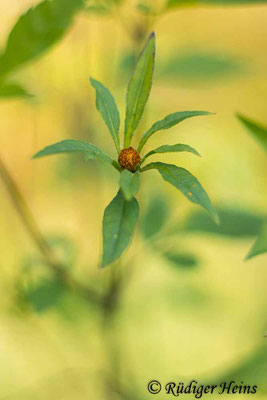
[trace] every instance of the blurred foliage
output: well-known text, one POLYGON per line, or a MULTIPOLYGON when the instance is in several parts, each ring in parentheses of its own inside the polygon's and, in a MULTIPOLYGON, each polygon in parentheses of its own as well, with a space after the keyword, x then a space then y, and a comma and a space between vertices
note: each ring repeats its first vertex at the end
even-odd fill
POLYGON ((55 279, 50 279, 48 280, 43 280, 39 283, 34 285, 30 285, 25 289, 24 294, 27 301, 33 308, 37 313, 41 313, 48 310, 48 309, 57 305, 61 298, 66 292, 66 289, 61 282, 55 279))
MULTIPOLYGON (((81 10, 84 5, 83 0, 45 0, 29 10, 19 18, 9 34, 5 47, 0 57, 0 82, 17 69, 22 67, 26 63, 39 57, 53 45, 60 40, 72 23, 74 15, 81 10)), ((21 97, 26 95, 26 91, 22 88, 16 85, 1 84, 4 85, 0 89, 3 93, 8 93, 8 97, 21 97)))
POLYGON ((72 22, 74 14, 82 8, 83 4, 83 0, 57 0, 49 1, 47 0, 42 2, 35 7, 30 9, 23 15, 19 19, 9 34, 5 48, 0 58, 0 76, 5 75, 20 67, 25 63, 36 58, 46 51, 55 43, 59 40, 70 26, 72 22))
POLYGON ((167 222, 168 218, 170 214, 169 202, 167 198, 160 195, 150 195, 149 202, 144 212, 141 216, 140 224, 139 224, 141 232, 145 239, 149 239, 160 232, 167 222))
MULTIPOLYGON (((267 129, 261 126, 250 119, 239 114, 236 115, 241 122, 258 142, 263 149, 267 152, 267 129)), ((267 221, 263 226, 259 235, 247 256, 247 260, 257 255, 267 252, 267 221)))
POLYGON ((33 96, 29 93, 22 87, 18 84, 14 83, 2 83, 4 84, 0 85, 0 100, 5 100, 9 98, 17 97, 24 98, 30 98, 33 96))
POLYGON ((89 1, 84 10, 89 14, 94 14, 98 16, 103 16, 112 14, 112 13, 116 12, 116 7, 121 6, 124 2, 124 0, 92 0, 90 1, 89 1))
MULTIPOLYGON (((169 233, 172 225, 171 216, 172 211, 168 199, 158 195, 151 196, 144 213, 141 215, 140 224, 139 223, 141 233, 144 238, 151 247, 152 251, 157 254, 171 266, 178 268, 190 269, 196 267, 199 263, 198 259, 193 253, 182 251, 177 250, 176 239, 174 245, 170 247, 170 242, 167 248, 164 242, 165 238, 169 239, 169 233)), ((181 242, 178 248, 181 248, 181 242)))
MULTIPOLYGON (((246 384, 254 385, 258 385, 258 393, 267 393, 267 352, 265 346, 261 346, 256 348, 254 352, 238 364, 235 366, 231 367, 224 373, 216 377, 212 382, 231 382, 233 379, 237 382, 243 382, 246 384)), ((211 384, 210 380, 210 382, 206 384, 211 384)))
POLYGON ((158 72, 158 78, 168 80, 178 79, 178 81, 200 85, 199 83, 215 81, 240 76, 244 71, 244 62, 241 63, 236 57, 214 51, 196 51, 191 53, 182 51, 179 55, 175 56, 162 64, 158 72))
MULTIPOLYGON (((59 262, 60 261, 67 270, 73 267, 77 261, 78 253, 76 244, 69 237, 62 235, 57 235, 52 235, 46 236, 46 240, 49 246, 53 249, 53 253, 59 262)), ((27 271, 32 270, 36 268, 35 264, 40 265, 46 265, 45 259, 41 258, 34 257, 30 257, 26 259, 24 266, 27 271)))
MULTIPOLYGON (((21 310, 28 309, 29 305, 38 313, 43 313, 51 308, 56 307, 63 297, 71 294, 64 284, 59 278, 54 271, 51 270, 45 259, 34 256, 24 259, 23 267, 17 280, 15 298, 15 306, 21 310)), ((73 269, 74 265, 77 260, 77 248, 73 241, 68 237, 60 235, 51 235, 46 238, 47 242, 52 249, 58 261, 62 263, 66 269, 73 269)))
POLYGON ((164 246, 160 245, 160 241, 165 239, 169 240, 179 234, 179 249, 181 245, 182 234, 195 232, 201 234, 208 234, 218 236, 240 239, 245 239, 257 235, 262 232, 247 257, 249 258, 267 251, 266 244, 266 227, 263 223, 265 216, 246 210, 237 209, 228 207, 216 207, 220 220, 219 226, 206 214, 201 211, 196 211, 189 215, 185 221, 177 223, 177 221, 170 218, 171 212, 170 204, 162 197, 152 196, 144 213, 141 215, 140 228, 141 233, 151 246, 157 252, 170 263, 179 267, 194 267, 198 265, 199 261, 198 257, 191 253, 181 252, 175 248, 165 251, 164 246))
POLYGON ((99 15, 103 16, 105 15, 109 15, 110 11, 110 9, 103 5, 99 4, 92 4, 94 5, 89 5, 86 7, 85 8, 85 12, 89 13, 90 14, 95 14, 99 16, 99 15))
POLYGON ((248 254, 246 258, 249 259, 256 256, 267 252, 267 223, 266 221, 263 225, 260 233, 254 244, 248 254))
MULTIPOLYGON (((246 72, 245 62, 237 59, 237 58, 228 54, 224 54, 217 51, 198 50, 191 52, 181 50, 178 54, 173 56, 165 61, 160 62, 155 72, 156 78, 157 80, 173 82, 174 78, 179 83, 185 83, 190 85, 202 85, 206 83, 218 82, 219 80, 223 81, 226 79, 238 77, 246 72)), ((123 75, 128 74, 135 62, 136 57, 134 53, 131 52, 127 53, 121 58, 120 65, 123 75)))
POLYGON ((258 234, 261 227, 264 216, 247 211, 238 209, 224 208, 216 207, 220 218, 220 224, 216 225, 207 215, 200 211, 192 213, 186 221, 182 229, 188 232, 196 232, 209 233, 215 235, 229 236, 235 238, 244 238, 254 236, 258 234))
POLYGON ((262 3, 266 3, 266 0, 168 0, 167 3, 167 7, 170 8, 174 8, 188 6, 194 6, 213 5, 217 6, 219 5, 223 6, 234 5, 242 5, 253 4, 253 5, 262 3))
POLYGON ((51 235, 47 237, 47 242, 53 249, 58 261, 59 259, 66 268, 70 268, 74 266, 77 261, 78 253, 77 247, 73 240, 66 236, 58 235, 51 235))
POLYGON ((249 132, 258 142, 262 148, 266 151, 267 151, 267 128, 262 126, 248 118, 240 114, 236 114, 241 123, 246 127, 249 132))
POLYGON ((145 15, 149 15, 153 13, 153 8, 149 5, 145 3, 138 3, 136 7, 141 13, 145 15))
POLYGON ((193 268, 197 266, 199 262, 197 258, 193 255, 189 253, 182 253, 171 251, 163 251, 162 255, 169 263, 175 267, 188 268, 193 268))

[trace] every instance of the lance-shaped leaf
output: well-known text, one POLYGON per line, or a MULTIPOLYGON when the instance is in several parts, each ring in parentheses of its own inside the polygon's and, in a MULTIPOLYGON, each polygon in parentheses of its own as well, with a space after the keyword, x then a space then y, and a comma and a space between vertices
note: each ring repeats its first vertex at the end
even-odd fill
POLYGON ((157 79, 162 79, 170 82, 174 80, 184 83, 188 86, 204 85, 208 82, 214 82, 217 80, 227 79, 246 73, 246 66, 244 62, 226 52, 210 51, 204 49, 195 51, 189 50, 172 55, 158 70, 158 74, 157 79))
POLYGON ((217 225, 210 219, 208 215, 200 210, 195 211, 187 218, 183 227, 178 226, 176 230, 178 233, 181 229, 186 232, 196 232, 202 234, 209 234, 234 238, 249 238, 258 235, 261 228, 264 216, 263 215, 242 209, 229 207, 221 207, 216 207, 220 220, 220 226, 217 225))
POLYGON ((35 7, 30 9, 20 17, 9 34, 5 48, 0 58, 0 76, 9 73, 21 66, 25 63, 39 56, 60 39, 70 26, 74 16, 83 6, 83 0, 45 0, 35 7))
POLYGON ((130 146, 131 140, 134 132, 143 114, 149 95, 151 89, 155 57, 155 35, 154 31, 150 36, 138 60, 134 71, 129 83, 128 88, 126 102, 126 115, 125 122, 124 145, 126 148, 130 146))
POLYGON ((237 114, 237 118, 239 119, 252 135, 259 143, 264 150, 267 151, 267 128, 266 128, 251 120, 246 117, 239 114, 237 114))
POLYGON ((96 80, 92 78, 90 78, 91 85, 95 88, 96 92, 96 106, 101 115, 105 122, 110 132, 114 142, 118 155, 120 152, 120 141, 119 137, 120 121, 120 116, 114 99, 112 95, 106 87, 96 80))
POLYGON ((140 223, 140 227, 141 231, 145 239, 149 239, 160 232, 166 224, 170 215, 170 205, 166 197, 161 194, 157 193, 155 196, 150 194, 149 199, 149 203, 145 211, 142 216, 140 223))
POLYGON ((97 147, 95 145, 80 140, 76 140, 68 139, 54 144, 46 147, 34 155, 33 158, 38 158, 51 155, 63 153, 70 153, 79 152, 85 154, 86 159, 95 159, 109 163, 113 165, 113 161, 110 157, 97 147))
POLYGON ((248 254, 246 258, 247 260, 256 256, 267 252, 267 223, 266 221, 262 228, 261 232, 248 254))
POLYGON ((177 152, 189 152, 197 156, 201 156, 200 155, 195 149, 188 145, 184 144, 175 144, 173 145, 163 145, 147 153, 143 158, 141 162, 141 164, 150 156, 156 154, 164 153, 177 152))
POLYGON ((163 251, 162 255, 168 262, 174 266, 182 268, 193 268, 197 266, 198 265, 198 261, 196 257, 193 254, 189 253, 173 251, 163 251))
POLYGON ((155 162, 147 165, 141 169, 141 173, 148 170, 154 169, 158 170, 161 175, 163 179, 170 183, 182 192, 190 201, 199 205, 203 207, 210 215, 214 219, 216 223, 219 223, 219 218, 217 213, 214 207, 213 207, 207 194, 201 185, 198 181, 190 172, 185 169, 172 164, 167 164, 159 162, 155 162))
POLYGON ((24 89, 24 88, 19 85, 15 83, 6 83, 0 86, 0 99, 2 98, 6 99, 15 98, 29 98, 34 97, 29 93, 24 89))
POLYGON ((128 246, 132 237, 139 213, 139 206, 137 201, 134 197, 129 201, 125 200, 121 191, 121 189, 105 210, 103 221, 103 253, 101 266, 104 267, 117 260, 128 246))
POLYGON ((219 6, 249 5, 249 4, 253 5, 257 4, 266 3, 267 1, 265 0, 168 0, 166 7, 169 8, 177 8, 189 6, 190 7, 195 6, 199 7, 204 5, 219 6))
POLYGON ((132 198, 137 192, 139 188, 139 182, 140 176, 138 172, 132 173, 126 169, 121 172, 120 177, 120 187, 124 196, 124 198, 128 201, 132 199, 132 198))
POLYGON ((144 134, 139 144, 138 149, 139 153, 142 150, 147 141, 155 132, 168 129, 188 118, 190 118, 196 116, 208 115, 212 113, 204 111, 203 111, 181 111, 183 112, 178 112, 171 114, 167 116, 163 119, 154 123, 150 129, 144 134))

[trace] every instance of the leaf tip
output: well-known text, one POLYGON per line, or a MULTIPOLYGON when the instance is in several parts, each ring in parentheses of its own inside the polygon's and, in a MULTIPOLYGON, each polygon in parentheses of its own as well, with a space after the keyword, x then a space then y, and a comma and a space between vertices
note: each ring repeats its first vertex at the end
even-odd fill
POLYGON ((220 218, 216 210, 214 208, 212 215, 214 221, 217 226, 221 225, 220 224, 220 218))
POLYGON ((236 118, 242 122, 244 122, 245 118, 241 113, 237 112, 235 114, 236 118))
POLYGON ((215 115, 218 113, 215 112, 205 111, 204 110, 202 115, 215 115))
POLYGON ((39 153, 41 152, 38 152, 34 154, 31 158, 33 160, 39 158, 40 157, 39 153))
POLYGON ((248 261, 257 255, 258 254, 255 254, 253 246, 248 252, 244 259, 245 262, 248 261))

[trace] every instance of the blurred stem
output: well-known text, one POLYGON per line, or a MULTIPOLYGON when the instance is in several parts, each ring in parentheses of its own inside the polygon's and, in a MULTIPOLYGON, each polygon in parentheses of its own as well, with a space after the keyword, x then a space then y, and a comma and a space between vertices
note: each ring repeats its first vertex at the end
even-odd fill
POLYGON ((119 260, 116 265, 111 268, 109 278, 107 289, 103 297, 102 320, 102 324, 103 338, 106 351, 108 367, 108 374, 106 384, 107 399, 111 399, 113 394, 115 398, 121 397, 122 389, 121 390, 120 367, 120 351, 118 331, 117 332, 116 325, 117 311, 119 310, 122 291, 122 284, 123 282, 121 274, 121 263, 119 260))
POLYGON ((62 282, 71 289, 78 292, 87 300, 94 303, 100 303, 100 296, 92 289, 73 279, 66 270, 64 265, 57 259, 51 247, 46 240, 41 231, 33 215, 15 181, 10 174, 3 161, 0 156, 0 175, 6 187, 14 206, 16 209, 22 221, 32 240, 42 255, 47 265, 49 265, 56 273, 62 282))
POLYGON ((115 20, 117 20, 128 37, 129 37, 133 44, 134 53, 135 53, 137 57, 140 51, 140 48, 155 24, 157 15, 145 15, 147 16, 142 15, 141 18, 133 23, 132 26, 129 24, 128 13, 125 18, 121 12, 120 7, 116 7, 113 11, 112 15, 115 20))

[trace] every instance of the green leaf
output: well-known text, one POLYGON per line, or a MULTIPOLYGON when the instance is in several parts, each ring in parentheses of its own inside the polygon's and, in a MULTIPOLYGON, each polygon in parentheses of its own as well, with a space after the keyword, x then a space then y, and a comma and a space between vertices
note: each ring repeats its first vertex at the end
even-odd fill
POLYGON ((131 173, 131 172, 127 170, 123 170, 120 175, 120 187, 124 196, 125 200, 130 201, 135 194, 136 194, 139 188, 139 182, 140 176, 138 172, 134 173, 131 173))
POLYGON ((154 68, 155 56, 155 36, 154 31, 150 36, 138 60, 134 71, 129 83, 128 88, 126 102, 126 115, 125 122, 124 145, 125 149, 130 146, 132 137, 134 132, 137 127, 142 116, 148 99, 152 84, 152 80, 154 68))
POLYGON ((257 346, 250 354, 246 356, 242 359, 238 358, 238 360, 232 367, 228 367, 224 372, 215 372, 215 376, 211 380, 210 376, 208 381, 202 383, 205 385, 218 384, 218 382, 229 382, 233 381, 238 382, 245 382, 245 384, 251 386, 257 385, 260 390, 261 395, 267 392, 267 356, 266 345, 263 338, 261 346, 257 346))
POLYGON ((153 13, 153 11, 151 7, 147 4, 143 3, 138 3, 136 7, 141 13, 145 15, 149 15, 153 13))
POLYGON ((95 88, 96 92, 96 106, 98 110, 102 116, 110 132, 117 150, 118 154, 120 153, 120 140, 119 136, 120 122, 120 116, 114 99, 112 95, 106 87, 96 80, 92 78, 90 78, 91 85, 95 88))
POLYGON ((248 211, 227 207, 216 207, 220 220, 220 226, 216 225, 206 214, 201 211, 198 211, 191 214, 186 221, 182 229, 189 232, 209 233, 214 235, 223 236, 234 238, 245 238, 254 236, 258 234, 262 226, 263 216, 248 211))
POLYGON ((198 5, 199 1, 200 0, 168 0, 167 3, 166 7, 167 9, 174 8, 182 7, 187 6, 191 6, 198 5))
POLYGON ((5 49, 0 58, 0 76, 9 73, 20 67, 25 63, 34 59, 41 55, 60 39, 71 25, 73 20, 73 16, 83 7, 83 0, 45 0, 35 7, 30 9, 18 19, 17 23, 15 24, 8 37, 5 49))
POLYGON ((192 52, 185 51, 173 56, 162 64, 158 69, 157 79, 163 79, 167 81, 173 82, 174 78, 177 81, 190 86, 194 85, 194 87, 215 81, 224 82, 225 79, 237 76, 245 73, 247 68, 244 60, 239 60, 235 57, 227 53, 213 52, 204 50, 201 50, 192 52))
POLYGON ((144 156, 141 162, 141 165, 149 156, 160 153, 179 152, 189 152, 197 156, 201 156, 200 155, 195 149, 188 145, 184 144, 176 144, 174 145, 164 145, 159 147, 154 150, 151 151, 144 156))
POLYGON ((161 130, 165 130, 170 128, 188 118, 190 118, 196 116, 208 115, 212 113, 204 111, 181 111, 183 112, 178 112, 171 114, 167 116, 163 119, 154 123, 152 127, 144 134, 140 142, 138 148, 138 150, 140 153, 149 138, 156 132, 161 130))
POLYGON ((40 284, 31 285, 27 288, 25 294, 26 298, 31 305, 37 313, 42 313, 46 311, 52 307, 56 306, 60 300, 66 293, 65 289, 59 281, 55 279, 46 279, 39 283, 40 284))
POLYGON ((246 117, 241 115, 242 114, 236 114, 237 117, 248 130, 252 135, 258 142, 265 151, 267 151, 267 128, 259 125, 259 124, 246 117))
POLYGON ((158 195, 150 196, 150 200, 147 208, 144 214, 141 219, 140 224, 141 231, 143 235, 146 239, 149 239, 160 232, 166 223, 168 219, 169 215, 169 204, 167 201, 166 195, 165 197, 158 195))
POLYGON ((105 210, 103 221, 103 253, 101 266, 105 267, 118 259, 122 254, 129 244, 132 237, 139 213, 139 206, 137 201, 134 197, 129 201, 125 200, 121 191, 121 189, 105 210))
POLYGON ((253 5, 262 3, 266 3, 266 0, 168 0, 167 7, 168 8, 175 8, 189 6, 195 6, 212 5, 216 6, 216 5, 220 6, 241 5, 249 5, 249 4, 253 5))
POLYGON ((262 228, 260 234, 256 240, 254 244, 248 254, 246 258, 247 260, 252 258, 256 256, 267 252, 267 223, 266 221, 262 228))
POLYGON ((162 252, 162 256, 171 264, 176 267, 183 268, 193 268, 197 266, 198 265, 198 261, 194 255, 187 253, 180 253, 172 251, 167 251, 163 253, 162 252))
MULTIPOLYGON (((52 235, 46 238, 49 245, 52 248, 57 259, 61 261, 62 266, 69 268, 73 267, 77 258, 77 249, 76 245, 69 237, 61 235, 52 235)), ((45 260, 42 261, 45 262, 45 260)))
POLYGON ((108 15, 110 14, 110 10, 106 7, 102 5, 90 5, 92 6, 87 6, 84 11, 90 14, 104 15, 108 15))
POLYGON ((147 165, 140 170, 142 172, 153 169, 157 169, 161 175, 163 179, 170 183, 182 192, 190 201, 203 207, 210 215, 216 223, 219 223, 219 218, 217 213, 214 207, 213 207, 207 194, 201 185, 198 181, 190 172, 183 168, 179 167, 175 165, 158 162, 154 162, 147 165))
POLYGON ((79 152, 84 153, 87 159, 95 159, 109 163, 113 165, 113 160, 106 154, 104 152, 94 145, 80 140, 76 140, 68 139, 54 144, 46 147, 42 150, 37 153, 33 156, 34 159, 50 155, 58 154, 63 153, 68 153, 79 152))
POLYGON ((0 86, 0 98, 30 98, 34 96, 32 95, 25 90, 24 88, 19 85, 15 83, 7 83, 0 86))

